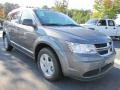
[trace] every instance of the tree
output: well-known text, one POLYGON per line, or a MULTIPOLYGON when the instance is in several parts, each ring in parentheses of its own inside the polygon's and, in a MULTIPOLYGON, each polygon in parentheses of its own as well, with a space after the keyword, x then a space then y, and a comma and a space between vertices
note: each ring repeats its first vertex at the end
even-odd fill
POLYGON ((72 18, 77 22, 80 23, 85 23, 89 18, 90 20, 91 12, 90 10, 79 10, 73 9, 68 11, 68 15, 72 18))
POLYGON ((117 14, 120 14, 120 0, 115 0, 114 3, 114 7, 113 7, 117 14))
POLYGON ((46 5, 45 5, 41 8, 44 9, 48 9, 50 8, 46 5))
POLYGON ((4 18, 4 9, 2 4, 0 4, 0 18, 4 18))
POLYGON ((6 2, 4 5, 4 8, 5 16, 12 10, 20 7, 18 6, 20 5, 11 3, 6 2))
POLYGON ((68 6, 69 0, 56 0, 55 2, 55 6, 53 8, 54 10, 62 12, 66 14, 67 14, 77 22, 79 23, 83 23, 87 21, 89 18, 90 20, 91 11, 89 10, 82 10, 70 9, 72 10, 68 9, 68 6))
POLYGON ((116 18, 116 15, 119 11, 120 13, 120 0, 95 0, 94 8, 95 10, 93 13, 93 17, 98 18, 109 18, 113 19, 116 18))
POLYGON ((68 3, 70 1, 66 0, 56 0, 55 3, 55 7, 54 5, 53 9, 64 13, 67 13, 68 3))

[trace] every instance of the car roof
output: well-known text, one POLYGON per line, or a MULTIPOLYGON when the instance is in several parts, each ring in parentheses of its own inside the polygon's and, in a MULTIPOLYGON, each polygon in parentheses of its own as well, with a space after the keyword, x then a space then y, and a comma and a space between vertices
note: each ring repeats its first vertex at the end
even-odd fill
POLYGON ((89 20, 112 20, 114 19, 102 18, 93 18, 91 19, 89 20))
POLYGON ((46 10, 53 11, 52 9, 42 9, 38 7, 21 7, 13 10, 9 13, 7 14, 10 15, 13 13, 24 10, 37 10, 37 9, 41 10, 45 10, 46 12, 46 10))

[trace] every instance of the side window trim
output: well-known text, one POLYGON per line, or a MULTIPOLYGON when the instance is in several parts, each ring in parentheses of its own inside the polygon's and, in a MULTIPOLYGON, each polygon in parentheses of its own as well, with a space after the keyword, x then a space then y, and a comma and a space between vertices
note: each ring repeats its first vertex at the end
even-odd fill
POLYGON ((22 10, 20 10, 20 17, 18 21, 19 25, 20 24, 20 20, 22 15, 22 10))
POLYGON ((115 28, 115 22, 112 20, 108 20, 108 26, 114 26, 115 28), (114 23, 112 24, 114 25, 110 25, 110 22, 114 23))
POLYGON ((33 11, 31 12, 33 17, 34 17, 34 20, 35 24, 39 25, 37 24, 39 24, 39 20, 38 19, 34 13, 33 11))

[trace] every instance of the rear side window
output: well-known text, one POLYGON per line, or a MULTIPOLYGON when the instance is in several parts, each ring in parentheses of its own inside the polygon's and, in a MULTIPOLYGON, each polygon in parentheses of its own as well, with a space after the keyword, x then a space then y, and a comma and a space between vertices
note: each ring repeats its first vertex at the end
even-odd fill
POLYGON ((18 12, 16 12, 10 15, 11 19, 11 22, 18 23, 21 16, 21 14, 19 10, 18 12))
POLYGON ((98 26, 107 26, 106 20, 100 20, 98 24, 98 26))
POLYGON ((108 20, 108 26, 115 26, 115 25, 114 21, 110 20, 108 20))
POLYGON ((11 17, 9 16, 7 16, 7 21, 10 21, 11 19, 11 17))

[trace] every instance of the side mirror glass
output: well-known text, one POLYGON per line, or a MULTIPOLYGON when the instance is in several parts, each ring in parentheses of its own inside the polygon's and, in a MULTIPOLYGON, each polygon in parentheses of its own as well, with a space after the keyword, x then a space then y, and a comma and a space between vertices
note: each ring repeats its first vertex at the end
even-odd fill
POLYGON ((24 19, 22 23, 24 25, 31 26, 35 28, 36 26, 37 25, 33 24, 33 20, 31 19, 24 19))
POLYGON ((97 26, 101 26, 101 23, 98 23, 97 26))

